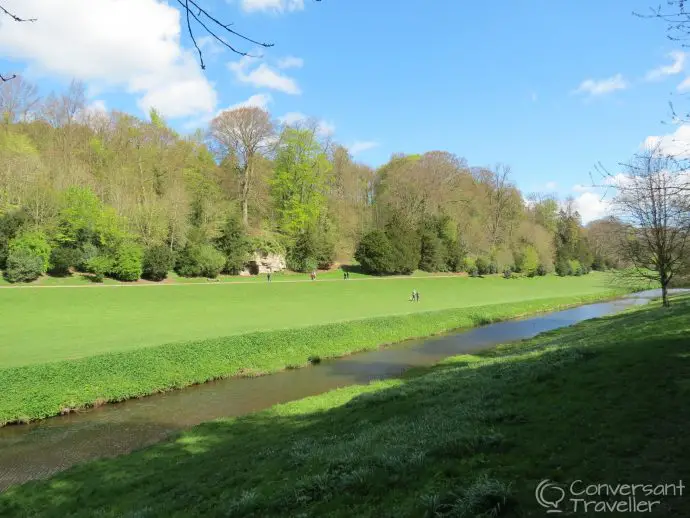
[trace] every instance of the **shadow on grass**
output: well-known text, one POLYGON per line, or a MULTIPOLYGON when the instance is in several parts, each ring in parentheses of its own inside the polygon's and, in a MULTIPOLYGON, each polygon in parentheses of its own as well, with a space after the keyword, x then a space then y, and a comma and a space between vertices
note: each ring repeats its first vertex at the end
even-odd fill
MULTIPOLYGON (((5 516, 320 516, 477 516, 488 511, 506 517, 542 511, 534 500, 534 487, 544 478, 567 484, 578 479, 594 483, 671 483, 690 478, 690 448, 686 382, 690 377, 690 363, 678 357, 690 353, 690 304, 687 298, 668 310, 650 308, 599 319, 477 355, 454 357, 435 367, 411 371, 401 379, 348 388, 280 406, 254 415, 203 424, 169 441, 125 456, 76 467, 50 480, 13 488, 0 497, 0 515, 5 516)), ((655 509, 658 516, 690 516, 690 499, 667 497, 655 509)))

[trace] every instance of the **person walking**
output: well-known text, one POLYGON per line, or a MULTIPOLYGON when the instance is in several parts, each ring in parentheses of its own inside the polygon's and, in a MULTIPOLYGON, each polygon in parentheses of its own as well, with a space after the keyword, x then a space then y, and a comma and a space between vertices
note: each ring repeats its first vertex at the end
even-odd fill
POLYGON ((267 273, 267 282, 269 282, 270 284, 271 280, 272 272, 269 270, 267 273))
POLYGON ((416 293, 417 295, 416 289, 413 289, 412 292, 411 296, 410 301, 415 302, 416 300, 416 293))
POLYGON ((419 302, 420 300, 420 295, 418 291, 416 289, 415 291, 415 298, 416 302, 419 302))

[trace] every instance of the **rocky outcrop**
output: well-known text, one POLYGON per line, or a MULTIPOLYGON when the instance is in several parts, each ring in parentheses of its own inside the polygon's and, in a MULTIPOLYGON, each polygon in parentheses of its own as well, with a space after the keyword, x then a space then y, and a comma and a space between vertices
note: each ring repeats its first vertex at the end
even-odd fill
POLYGON ((283 271, 286 267, 286 262, 284 256, 277 254, 263 254, 256 252, 253 256, 248 265, 243 275, 261 274, 271 272, 276 272, 283 271))

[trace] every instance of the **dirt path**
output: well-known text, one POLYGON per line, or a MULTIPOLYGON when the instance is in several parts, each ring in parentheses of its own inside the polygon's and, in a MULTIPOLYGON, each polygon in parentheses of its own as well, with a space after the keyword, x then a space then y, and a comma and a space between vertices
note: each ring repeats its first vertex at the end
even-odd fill
MULTIPOLYGON (((11 289, 54 289, 85 288, 90 289, 97 288, 126 288, 160 286, 187 286, 210 285, 235 285, 268 284, 267 282, 253 281, 208 281, 206 282, 191 282, 187 283, 169 282, 161 282, 107 284, 64 285, 44 286, 38 285, 4 286, 0 286, 0 290, 11 289)), ((315 282, 319 283, 328 282, 350 282, 365 281, 398 280, 402 279, 409 280, 434 279, 439 279, 463 277, 463 274, 454 274, 450 275, 438 275, 421 277, 399 276, 376 277, 366 278, 357 278, 345 280, 341 279, 324 279, 313 281, 309 279, 281 280, 275 280, 271 283, 308 283, 315 282)))

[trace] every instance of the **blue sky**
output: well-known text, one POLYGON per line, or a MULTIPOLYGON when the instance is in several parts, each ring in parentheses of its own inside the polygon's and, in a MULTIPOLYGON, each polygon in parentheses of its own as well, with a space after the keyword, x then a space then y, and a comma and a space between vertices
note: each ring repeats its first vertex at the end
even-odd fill
MULTIPOLYGON (((466 158, 473 165, 511 164, 514 180, 523 191, 550 191, 577 197, 587 219, 605 208, 586 187, 595 162, 601 161, 613 170, 649 137, 687 129, 660 123, 669 119, 668 101, 687 102, 678 88, 690 72, 678 45, 665 39, 665 28, 659 21, 634 18, 632 10, 643 12, 654 3, 649 0, 556 2, 544 0, 520 2, 467 2, 455 0, 322 0, 203 0, 221 19, 234 22, 233 28, 258 39, 276 43, 260 60, 244 60, 202 39, 208 69, 201 73, 177 11, 158 0, 7 0, 17 14, 39 18, 31 27, 4 21, 0 29, 0 70, 21 72, 40 85, 42 92, 60 88, 74 76, 86 81, 93 104, 140 114, 150 105, 160 106, 172 125, 183 131, 202 124, 220 110, 241 103, 264 105, 276 117, 316 116, 334 140, 351 147, 357 159, 377 167, 395 152, 450 151, 466 158)), ((254 50, 254 46, 233 40, 241 49, 254 50)))

